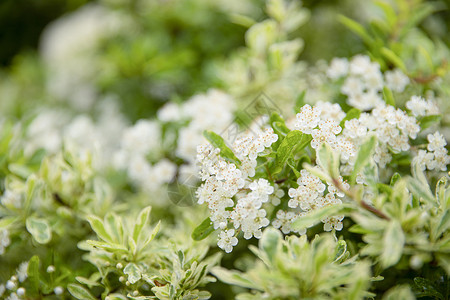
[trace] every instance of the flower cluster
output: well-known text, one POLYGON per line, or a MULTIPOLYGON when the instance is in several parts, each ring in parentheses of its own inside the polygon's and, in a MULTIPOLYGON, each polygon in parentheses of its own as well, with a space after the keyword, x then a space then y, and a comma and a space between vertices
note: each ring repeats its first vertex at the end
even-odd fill
POLYGON ((200 173, 203 183, 197 191, 198 200, 199 204, 207 203, 211 215, 210 217, 215 229, 221 228, 218 245, 227 252, 231 252, 233 246, 237 245, 236 230, 242 231, 246 239, 253 237, 260 238, 262 234, 261 228, 268 226, 270 221, 266 218, 267 212, 262 206, 270 201, 270 196, 274 193, 274 187, 265 178, 251 179, 255 174, 256 160, 259 154, 279 139, 271 127, 258 132, 255 136, 250 133, 245 134, 241 137, 237 138, 232 149, 241 162, 239 166, 234 163, 228 162, 221 156, 219 149, 215 149, 210 145, 202 145, 198 147, 197 161, 200 166, 200 173), (234 228, 228 229, 230 224, 234 228))
MULTIPOLYGON (((345 122, 345 128, 343 131, 343 136, 353 143, 357 149, 362 142, 364 137, 373 134, 377 136, 379 142, 375 150, 375 154, 374 159, 382 169, 391 161, 392 157, 391 153, 398 153, 404 151, 408 151, 410 147, 409 139, 413 139, 417 138, 420 128, 415 118, 407 115, 404 111, 385 104, 380 104, 369 113, 362 113, 358 119, 349 120, 345 122)), ((349 155, 348 168, 353 166, 354 155, 349 155)), ((345 171, 345 176, 349 173, 345 171)))
POLYGON ((341 88, 341 92, 348 97, 348 104, 361 110, 369 110, 378 106, 383 103, 381 92, 385 86, 396 92, 402 92, 409 83, 409 78, 398 69, 386 72, 384 78, 378 63, 372 62, 368 56, 361 55, 357 55, 349 61, 345 58, 336 58, 331 61, 327 74, 330 79, 335 80, 342 77, 346 77, 344 82, 341 88))
POLYGON ((28 276, 27 270, 28 268, 28 262, 22 262, 16 270, 16 274, 12 276, 6 283, 6 285, 0 284, 0 297, 5 296, 4 294, 10 292, 9 296, 4 299, 11 300, 16 300, 23 299, 26 293, 26 289, 24 287, 20 287, 20 284, 26 280, 28 276))
POLYGON ((428 143, 426 151, 422 149, 418 151, 417 157, 414 157, 413 161, 418 162, 420 166, 423 170, 428 169, 428 170, 445 171, 447 170, 447 165, 450 164, 450 157, 446 148, 447 143, 443 135, 438 132, 434 132, 436 133, 427 135, 428 143))
MULTIPOLYGON (((287 206, 294 209, 299 207, 302 211, 300 215, 329 205, 333 205, 342 203, 342 199, 338 199, 344 197, 344 193, 340 192, 332 183, 327 183, 327 186, 317 177, 311 174, 307 171, 303 169, 300 176, 297 181, 298 185, 298 188, 290 188, 289 193, 290 199, 287 206), (327 194, 324 193, 327 188, 327 194)), ((324 224, 324 230, 329 232, 333 228, 340 231, 343 227, 342 222, 344 216, 331 216, 321 220, 324 224)), ((349 189, 349 185, 340 177, 339 179, 342 187, 347 190, 349 189)), ((301 234, 306 234, 306 229, 299 232, 301 234)), ((277 219, 280 220, 280 219, 277 213, 277 219)), ((289 213, 284 216, 286 218, 289 213)))
POLYGON ((423 97, 417 96, 412 96, 410 100, 405 105, 408 110, 412 113, 414 117, 420 117, 432 115, 438 115, 439 113, 439 109, 436 102, 434 100, 430 99, 424 99, 423 97))

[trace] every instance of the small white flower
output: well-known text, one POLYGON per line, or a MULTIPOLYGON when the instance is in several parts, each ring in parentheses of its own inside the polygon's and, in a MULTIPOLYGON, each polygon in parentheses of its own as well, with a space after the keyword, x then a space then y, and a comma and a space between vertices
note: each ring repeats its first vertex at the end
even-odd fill
POLYGON ((269 180, 263 179, 262 178, 257 181, 252 181, 254 182, 250 183, 249 188, 255 193, 252 193, 254 198, 255 197, 264 203, 268 201, 269 199, 269 195, 271 195, 274 191, 274 187, 272 187, 268 181, 269 180))
POLYGON ((61 286, 58 286, 54 288, 54 292, 56 295, 60 295, 63 294, 64 290, 61 286))
POLYGON ((16 273, 18 278, 20 282, 22 282, 26 280, 28 276, 28 262, 24 262, 19 265, 19 266, 16 273))
POLYGON ((337 79, 348 74, 349 67, 349 63, 347 59, 345 58, 333 58, 328 69, 327 70, 327 76, 331 79, 337 79))
POLYGON ((444 148, 447 144, 447 143, 443 135, 438 132, 433 133, 435 134, 428 134, 427 137, 429 143, 428 144, 427 149, 430 151, 435 151, 444 148))
POLYGON ((396 69, 392 71, 386 71, 385 74, 386 84, 388 88, 396 92, 403 92, 405 88, 410 82, 409 77, 404 74, 400 69, 396 69))
POLYGON ((236 230, 232 229, 228 229, 228 230, 221 231, 219 235, 218 245, 221 249, 225 250, 226 254, 232 252, 233 247, 237 245, 238 241, 238 240, 234 235, 236 230))
POLYGON ((311 134, 313 129, 316 128, 319 123, 320 119, 321 110, 317 107, 311 107, 310 105, 306 104, 301 108, 300 112, 296 115, 297 120, 296 118, 295 128, 306 134, 311 134))

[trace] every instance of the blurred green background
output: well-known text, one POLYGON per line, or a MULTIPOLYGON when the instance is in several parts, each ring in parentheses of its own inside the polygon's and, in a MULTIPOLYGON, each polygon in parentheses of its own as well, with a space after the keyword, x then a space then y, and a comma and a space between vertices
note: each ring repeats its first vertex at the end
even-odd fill
MULTIPOLYGON (((75 10, 88 2, 96 2, 91 0, 0 0, 0 66, 6 66, 10 65, 15 55, 25 51, 37 49, 41 32, 49 22, 67 13, 75 10)), ((312 21, 301 30, 302 35, 306 42, 306 47, 302 58, 308 60, 316 60, 320 54, 325 54, 324 60, 336 56, 342 56, 350 54, 338 51, 347 47, 342 47, 342 43, 355 43, 352 48, 359 51, 358 40, 355 36, 342 39, 342 35, 330 35, 329 32, 339 30, 339 27, 321 27, 319 31, 315 25, 324 23, 328 17, 327 13, 332 11, 343 13, 350 16, 354 13, 351 6, 358 1, 328 0, 304 0, 303 5, 312 11, 312 21), (326 44, 328 48, 318 53, 314 47, 315 43, 326 44), (330 43, 323 43, 322 38, 328 38, 330 43)), ((449 29, 450 25, 450 0, 439 1, 448 9, 433 15, 433 21, 425 22, 424 26, 431 30, 436 27, 436 23, 441 24, 440 35, 449 43, 450 39, 449 29)))

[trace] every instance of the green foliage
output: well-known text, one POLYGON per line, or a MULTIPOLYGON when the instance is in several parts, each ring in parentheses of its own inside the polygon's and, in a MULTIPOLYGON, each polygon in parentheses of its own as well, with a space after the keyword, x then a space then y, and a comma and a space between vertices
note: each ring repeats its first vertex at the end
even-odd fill
POLYGON ((369 285, 370 271, 368 262, 351 258, 337 263, 336 258, 344 257, 347 252, 340 247, 341 243, 337 243, 329 233, 316 237, 309 243, 305 236, 299 237, 291 236, 284 241, 280 232, 274 229, 268 229, 264 233, 259 243, 259 248, 253 247, 251 249, 258 259, 255 265, 245 272, 230 271, 219 267, 213 269, 213 274, 226 283, 237 285, 250 289, 248 293, 240 293, 236 299, 260 299, 263 295, 269 299, 277 299, 281 297, 285 299, 313 298, 348 299, 358 299, 369 295, 366 290, 369 285))

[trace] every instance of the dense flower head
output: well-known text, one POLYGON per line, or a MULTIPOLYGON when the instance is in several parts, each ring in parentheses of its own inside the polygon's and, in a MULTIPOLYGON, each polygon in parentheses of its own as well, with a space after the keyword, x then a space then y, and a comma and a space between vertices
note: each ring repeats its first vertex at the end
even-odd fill
POLYGON ((341 87, 341 92, 348 97, 346 102, 350 105, 361 110, 368 111, 378 106, 383 104, 382 91, 384 86, 396 92, 403 92, 405 88, 410 82, 408 77, 401 70, 397 69, 385 72, 384 76, 380 69, 379 64, 371 61, 369 57, 364 55, 356 55, 349 61, 345 58, 336 58, 332 60, 326 73, 330 79, 335 80, 345 76, 344 82, 341 87))

